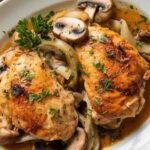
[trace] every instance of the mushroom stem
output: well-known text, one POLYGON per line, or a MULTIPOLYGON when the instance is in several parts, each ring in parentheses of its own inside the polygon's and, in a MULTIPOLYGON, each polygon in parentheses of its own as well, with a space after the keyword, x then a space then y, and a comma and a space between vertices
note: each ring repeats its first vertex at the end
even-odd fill
POLYGON ((89 15, 90 20, 93 21, 96 11, 97 8, 88 6, 85 8, 85 12, 89 15))

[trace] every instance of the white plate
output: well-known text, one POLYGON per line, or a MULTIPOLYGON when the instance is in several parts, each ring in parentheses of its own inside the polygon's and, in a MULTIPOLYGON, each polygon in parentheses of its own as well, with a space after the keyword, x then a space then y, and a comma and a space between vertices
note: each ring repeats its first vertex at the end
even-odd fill
MULTIPOLYGON (((51 10, 63 8, 72 8, 75 3, 75 0, 4 0, 0 5, 0 48, 7 39, 6 35, 5 37, 2 31, 8 31, 16 25, 19 19, 30 16, 30 15, 40 11, 42 14, 47 12, 51 10)), ((104 149, 111 150, 150 150, 150 119, 148 119, 141 127, 129 136, 117 144, 111 147, 104 149)), ((123 1, 134 4, 139 8, 146 14, 150 17, 150 1, 148 0, 121 0, 123 1)))

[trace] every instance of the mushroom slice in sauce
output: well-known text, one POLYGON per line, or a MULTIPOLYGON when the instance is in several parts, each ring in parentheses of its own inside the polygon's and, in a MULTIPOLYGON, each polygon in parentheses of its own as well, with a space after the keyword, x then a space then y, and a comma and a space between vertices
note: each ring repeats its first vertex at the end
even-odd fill
POLYGON ((53 30, 54 34, 58 36, 62 39, 68 42, 77 42, 82 40, 86 37, 87 33, 87 28, 86 24, 82 21, 76 18, 67 17, 63 17, 61 18, 60 18, 54 22, 53 30))
POLYGON ((77 131, 74 136, 71 140, 71 141, 67 148, 65 149, 68 150, 84 150, 86 145, 86 141, 87 139, 86 134, 84 130, 82 128, 78 127, 77 130, 77 131))
POLYGON ((91 20, 94 20, 94 15, 95 17, 95 21, 100 22, 107 20, 110 16, 112 12, 112 0, 78 0, 77 5, 80 8, 85 8, 85 12, 88 13, 91 20), (98 11, 96 14, 96 10, 98 9, 98 11))

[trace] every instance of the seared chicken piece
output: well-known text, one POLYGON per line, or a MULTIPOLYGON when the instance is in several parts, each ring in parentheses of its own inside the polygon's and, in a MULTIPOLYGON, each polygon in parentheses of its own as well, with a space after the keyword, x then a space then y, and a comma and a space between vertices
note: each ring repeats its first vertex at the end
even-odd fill
POLYGON ((0 125, 1 125, 6 117, 7 123, 5 120, 6 126, 0 126, 0 132, 5 129, 10 130, 9 138, 8 136, 5 142, 5 135, 3 136, 0 135, 0 143, 8 143, 10 137, 17 137, 20 133, 15 133, 15 129, 21 130, 37 139, 40 139, 48 141, 57 140, 61 140, 65 141, 69 139, 74 133, 78 122, 78 117, 74 107, 74 98, 71 92, 64 90, 60 84, 56 81, 52 73, 52 70, 47 67, 43 60, 34 52, 23 51, 16 47, 15 49, 11 49, 3 54, 0 58, 1 59, 0 74, 0 111, 1 116, 0 125))
POLYGON ((130 117, 135 117, 142 109, 145 102, 143 95, 145 83, 144 75, 149 68, 148 63, 139 55, 138 51, 119 35, 108 29, 97 26, 89 27, 89 40, 88 40, 76 47, 78 58, 80 62, 82 75, 84 79, 85 83, 85 89, 87 93, 90 103, 92 111, 92 116, 95 124, 110 128, 114 128, 118 127, 123 119, 130 117))

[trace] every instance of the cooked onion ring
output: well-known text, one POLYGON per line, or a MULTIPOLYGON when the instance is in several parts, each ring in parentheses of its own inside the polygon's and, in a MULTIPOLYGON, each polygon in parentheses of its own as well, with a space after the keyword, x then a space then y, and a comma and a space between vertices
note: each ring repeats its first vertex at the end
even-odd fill
POLYGON ((66 60, 70 69, 71 69, 71 77, 70 81, 68 85, 71 89, 72 88, 76 85, 77 81, 77 57, 75 51, 70 45, 65 42, 61 40, 56 38, 56 39, 49 41, 42 41, 42 45, 41 43, 40 48, 45 47, 51 47, 49 48, 53 47, 57 49, 58 50, 59 50, 65 54, 66 60))

